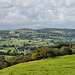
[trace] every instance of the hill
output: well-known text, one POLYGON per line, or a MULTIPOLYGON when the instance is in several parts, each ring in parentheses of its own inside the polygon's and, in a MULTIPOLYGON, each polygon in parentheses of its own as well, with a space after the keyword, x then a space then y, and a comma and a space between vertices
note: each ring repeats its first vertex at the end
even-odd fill
POLYGON ((13 56, 20 55, 24 55, 28 53, 31 53, 32 51, 38 49, 36 48, 40 48, 46 46, 54 46, 55 44, 62 43, 73 43, 71 44, 75 43, 75 29, 56 29, 56 28, 54 29, 50 28, 52 29, 48 28, 44 28, 46 29, 36 29, 38 30, 32 29, 25 29, 11 30, 3 30, 5 31, 1 30, 0 31, 0 54, 1 58, 3 54, 4 55, 3 58, 4 56, 6 60, 9 56, 10 58, 9 54, 13 56))
POLYGON ((75 55, 69 55, 67 56, 60 57, 54 58, 50 58, 36 61, 29 62, 27 63, 23 63, 13 66, 0 70, 0 75, 75 75, 75 55))
POLYGON ((75 43, 75 29, 51 29, 45 28, 47 29, 40 29, 36 30, 30 29, 24 29, 14 30, 4 31, 0 31, 0 45, 7 44, 8 45, 12 45, 13 44, 17 46, 17 45, 22 46, 24 43, 31 46, 37 46, 35 45, 40 46, 46 46, 50 45, 48 46, 60 43, 75 43))

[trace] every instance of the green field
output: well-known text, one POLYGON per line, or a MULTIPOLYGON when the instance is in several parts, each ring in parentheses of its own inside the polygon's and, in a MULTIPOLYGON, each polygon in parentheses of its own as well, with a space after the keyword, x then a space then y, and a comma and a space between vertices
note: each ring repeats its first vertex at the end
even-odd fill
POLYGON ((60 57, 52 58, 45 59, 36 61, 32 61, 27 63, 23 63, 13 66, 0 70, 0 75, 75 75, 75 55, 67 55, 69 56, 64 56, 60 57))
POLYGON ((5 47, 2 49, 0 49, 0 51, 7 52, 9 50, 11 50, 11 52, 16 50, 15 49, 14 47, 5 47))
POLYGON ((16 57, 14 56, 4 55, 0 55, 0 56, 4 56, 6 60, 9 58, 16 57))

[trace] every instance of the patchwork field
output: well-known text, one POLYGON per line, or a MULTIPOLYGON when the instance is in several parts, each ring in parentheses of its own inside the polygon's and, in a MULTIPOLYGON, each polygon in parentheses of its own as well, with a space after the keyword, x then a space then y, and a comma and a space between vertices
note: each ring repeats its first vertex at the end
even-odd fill
MULTIPOLYGON (((8 53, 13 53, 12 55, 14 55, 14 53, 18 53, 22 53, 26 54, 25 50, 32 50, 32 51, 39 47, 48 46, 53 46, 60 43, 73 43, 71 44, 75 43, 75 29, 51 29, 45 28, 47 29, 40 29, 36 30, 30 29, 23 29, 15 30, 11 30, 7 31, 9 30, 1 31, 0 32, 0 52, 6 52, 4 53, 10 52, 8 53)), ((3 55, 2 53, 0 54, 3 55)), ((7 54, 3 54, 5 55, 7 54)))
POLYGON ((36 30, 30 29, 22 29, 16 30, 4 31, 0 31, 0 45, 5 45, 3 44, 10 45, 21 46, 25 43, 26 44, 30 44, 32 46, 37 46, 35 45, 40 46, 38 45, 43 46, 45 46, 52 45, 60 43, 75 43, 75 29, 51 29, 45 28, 47 29, 40 29, 36 30))
POLYGON ((33 61, 25 63, 23 63, 13 66, 0 70, 0 75, 75 75, 75 55, 69 55, 67 56, 58 57, 54 58, 50 58, 41 60, 33 61))

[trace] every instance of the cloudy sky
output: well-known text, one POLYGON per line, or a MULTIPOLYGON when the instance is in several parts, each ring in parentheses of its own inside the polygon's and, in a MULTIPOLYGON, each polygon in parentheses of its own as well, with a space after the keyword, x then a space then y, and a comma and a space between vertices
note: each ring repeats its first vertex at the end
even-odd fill
POLYGON ((42 28, 68 28, 75 29, 75 0, 0 0, 0 30, 9 29, 14 29, 18 28, 16 29, 25 28, 35 29, 42 28))

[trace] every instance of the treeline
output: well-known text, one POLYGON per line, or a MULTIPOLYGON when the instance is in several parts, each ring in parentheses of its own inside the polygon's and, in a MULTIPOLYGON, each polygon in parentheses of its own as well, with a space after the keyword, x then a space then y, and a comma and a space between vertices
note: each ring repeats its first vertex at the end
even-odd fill
POLYGON ((28 43, 23 43, 23 45, 22 46, 11 44, 13 45, 8 45, 6 44, 0 45, 0 48, 1 50, 5 48, 12 47, 16 49, 14 50, 18 50, 23 51, 26 49, 27 50, 35 50, 36 48, 36 46, 31 47, 32 45, 28 43))
POLYGON ((17 56, 6 59, 5 58, 4 56, 0 56, 0 69, 2 69, 13 65, 25 62, 31 61, 31 55, 30 54, 23 56, 24 55, 18 56, 17 56))
POLYGON ((11 52, 11 50, 6 51, 8 52, 4 52, 0 51, 0 55, 4 55, 15 56, 20 55, 24 55, 24 53, 20 52, 22 53, 19 53, 15 51, 11 52))
POLYGON ((43 59, 53 57, 59 56, 68 55, 75 54, 75 44, 57 44, 57 45, 49 47, 44 47, 38 48, 31 53, 29 53, 25 55, 17 56, 10 58, 6 60, 5 59, 4 57, 0 57, 0 61, 1 59, 0 64, 0 69, 2 69, 6 67, 20 63, 31 61, 43 59))

